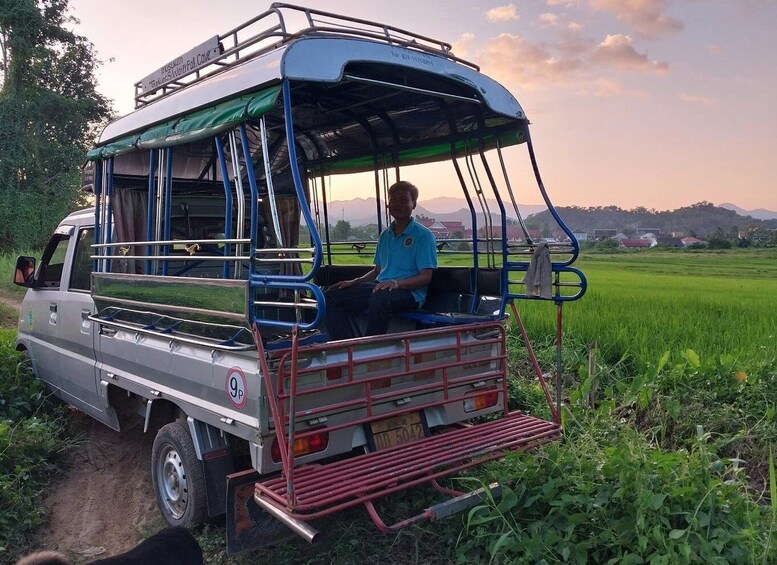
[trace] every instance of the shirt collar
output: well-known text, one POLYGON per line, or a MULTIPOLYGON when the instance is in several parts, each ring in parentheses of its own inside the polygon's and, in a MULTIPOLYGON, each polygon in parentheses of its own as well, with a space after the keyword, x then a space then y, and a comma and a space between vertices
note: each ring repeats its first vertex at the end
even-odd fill
MULTIPOLYGON (((412 216, 411 216, 407 225, 403 231, 398 235, 395 237, 399 237, 400 235, 407 234, 414 225, 415 221, 414 217, 412 216)), ((395 222, 393 219, 389 227, 391 231, 391 232, 393 236, 393 227, 395 226, 395 222)))

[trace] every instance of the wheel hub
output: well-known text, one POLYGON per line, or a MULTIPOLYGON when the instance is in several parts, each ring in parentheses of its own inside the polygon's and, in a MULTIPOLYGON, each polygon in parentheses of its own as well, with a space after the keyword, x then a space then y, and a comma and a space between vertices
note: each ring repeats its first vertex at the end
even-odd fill
POLYGON ((157 470, 158 483, 162 490, 162 496, 164 504, 169 513, 176 519, 180 519, 186 511, 188 500, 188 492, 186 476, 186 472, 181 458, 178 452, 172 446, 168 446, 160 460, 160 464, 157 470))

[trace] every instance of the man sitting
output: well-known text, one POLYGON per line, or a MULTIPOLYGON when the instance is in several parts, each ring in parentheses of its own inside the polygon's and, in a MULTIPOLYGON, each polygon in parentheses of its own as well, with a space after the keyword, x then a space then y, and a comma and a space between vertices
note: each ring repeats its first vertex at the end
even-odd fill
POLYGON ((388 193, 388 209, 394 220, 389 227, 380 234, 374 260, 375 267, 364 275, 355 279, 335 283, 325 291, 326 307, 325 325, 330 339, 337 340, 356 337, 352 315, 368 309, 368 323, 365 335, 378 335, 386 333, 390 318, 399 312, 418 309, 425 303, 427 287, 431 281, 433 269, 437 268, 436 241, 431 231, 413 219, 412 213, 417 204, 418 190, 414 185, 406 181, 399 181, 390 187, 388 193))

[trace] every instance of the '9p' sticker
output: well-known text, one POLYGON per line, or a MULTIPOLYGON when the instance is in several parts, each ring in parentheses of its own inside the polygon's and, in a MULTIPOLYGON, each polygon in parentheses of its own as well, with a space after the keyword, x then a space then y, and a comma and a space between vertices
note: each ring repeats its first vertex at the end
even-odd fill
POLYGON ((234 367, 228 370, 226 378, 226 392, 231 402, 236 408, 241 409, 245 406, 247 399, 246 391, 247 387, 246 379, 242 371, 239 367, 234 367))

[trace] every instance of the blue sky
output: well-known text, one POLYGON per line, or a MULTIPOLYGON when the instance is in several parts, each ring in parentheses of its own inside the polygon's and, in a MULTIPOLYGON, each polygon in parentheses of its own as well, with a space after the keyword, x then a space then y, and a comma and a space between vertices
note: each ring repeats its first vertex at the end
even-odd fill
MULTIPOLYGON (((777 211, 777 56, 777 1, 765 0, 533 0, 505 2, 446 0, 339 1, 307 0, 307 6, 390 24, 452 43, 455 54, 480 65, 483 71, 506 85, 520 102, 532 122, 532 133, 546 184, 556 205, 610 205, 672 209, 705 200, 715 203, 732 202, 746 209, 765 208, 777 211)), ((269 3, 240 0, 205 1, 201 0, 71 0, 71 14, 82 21, 75 29, 92 41, 105 62, 99 73, 100 90, 113 100, 120 115, 132 110, 133 82, 209 37, 228 30, 268 7, 269 3)), ((538 203, 533 195, 523 203, 538 203)), ((445 194, 432 189, 431 196, 445 194)))

